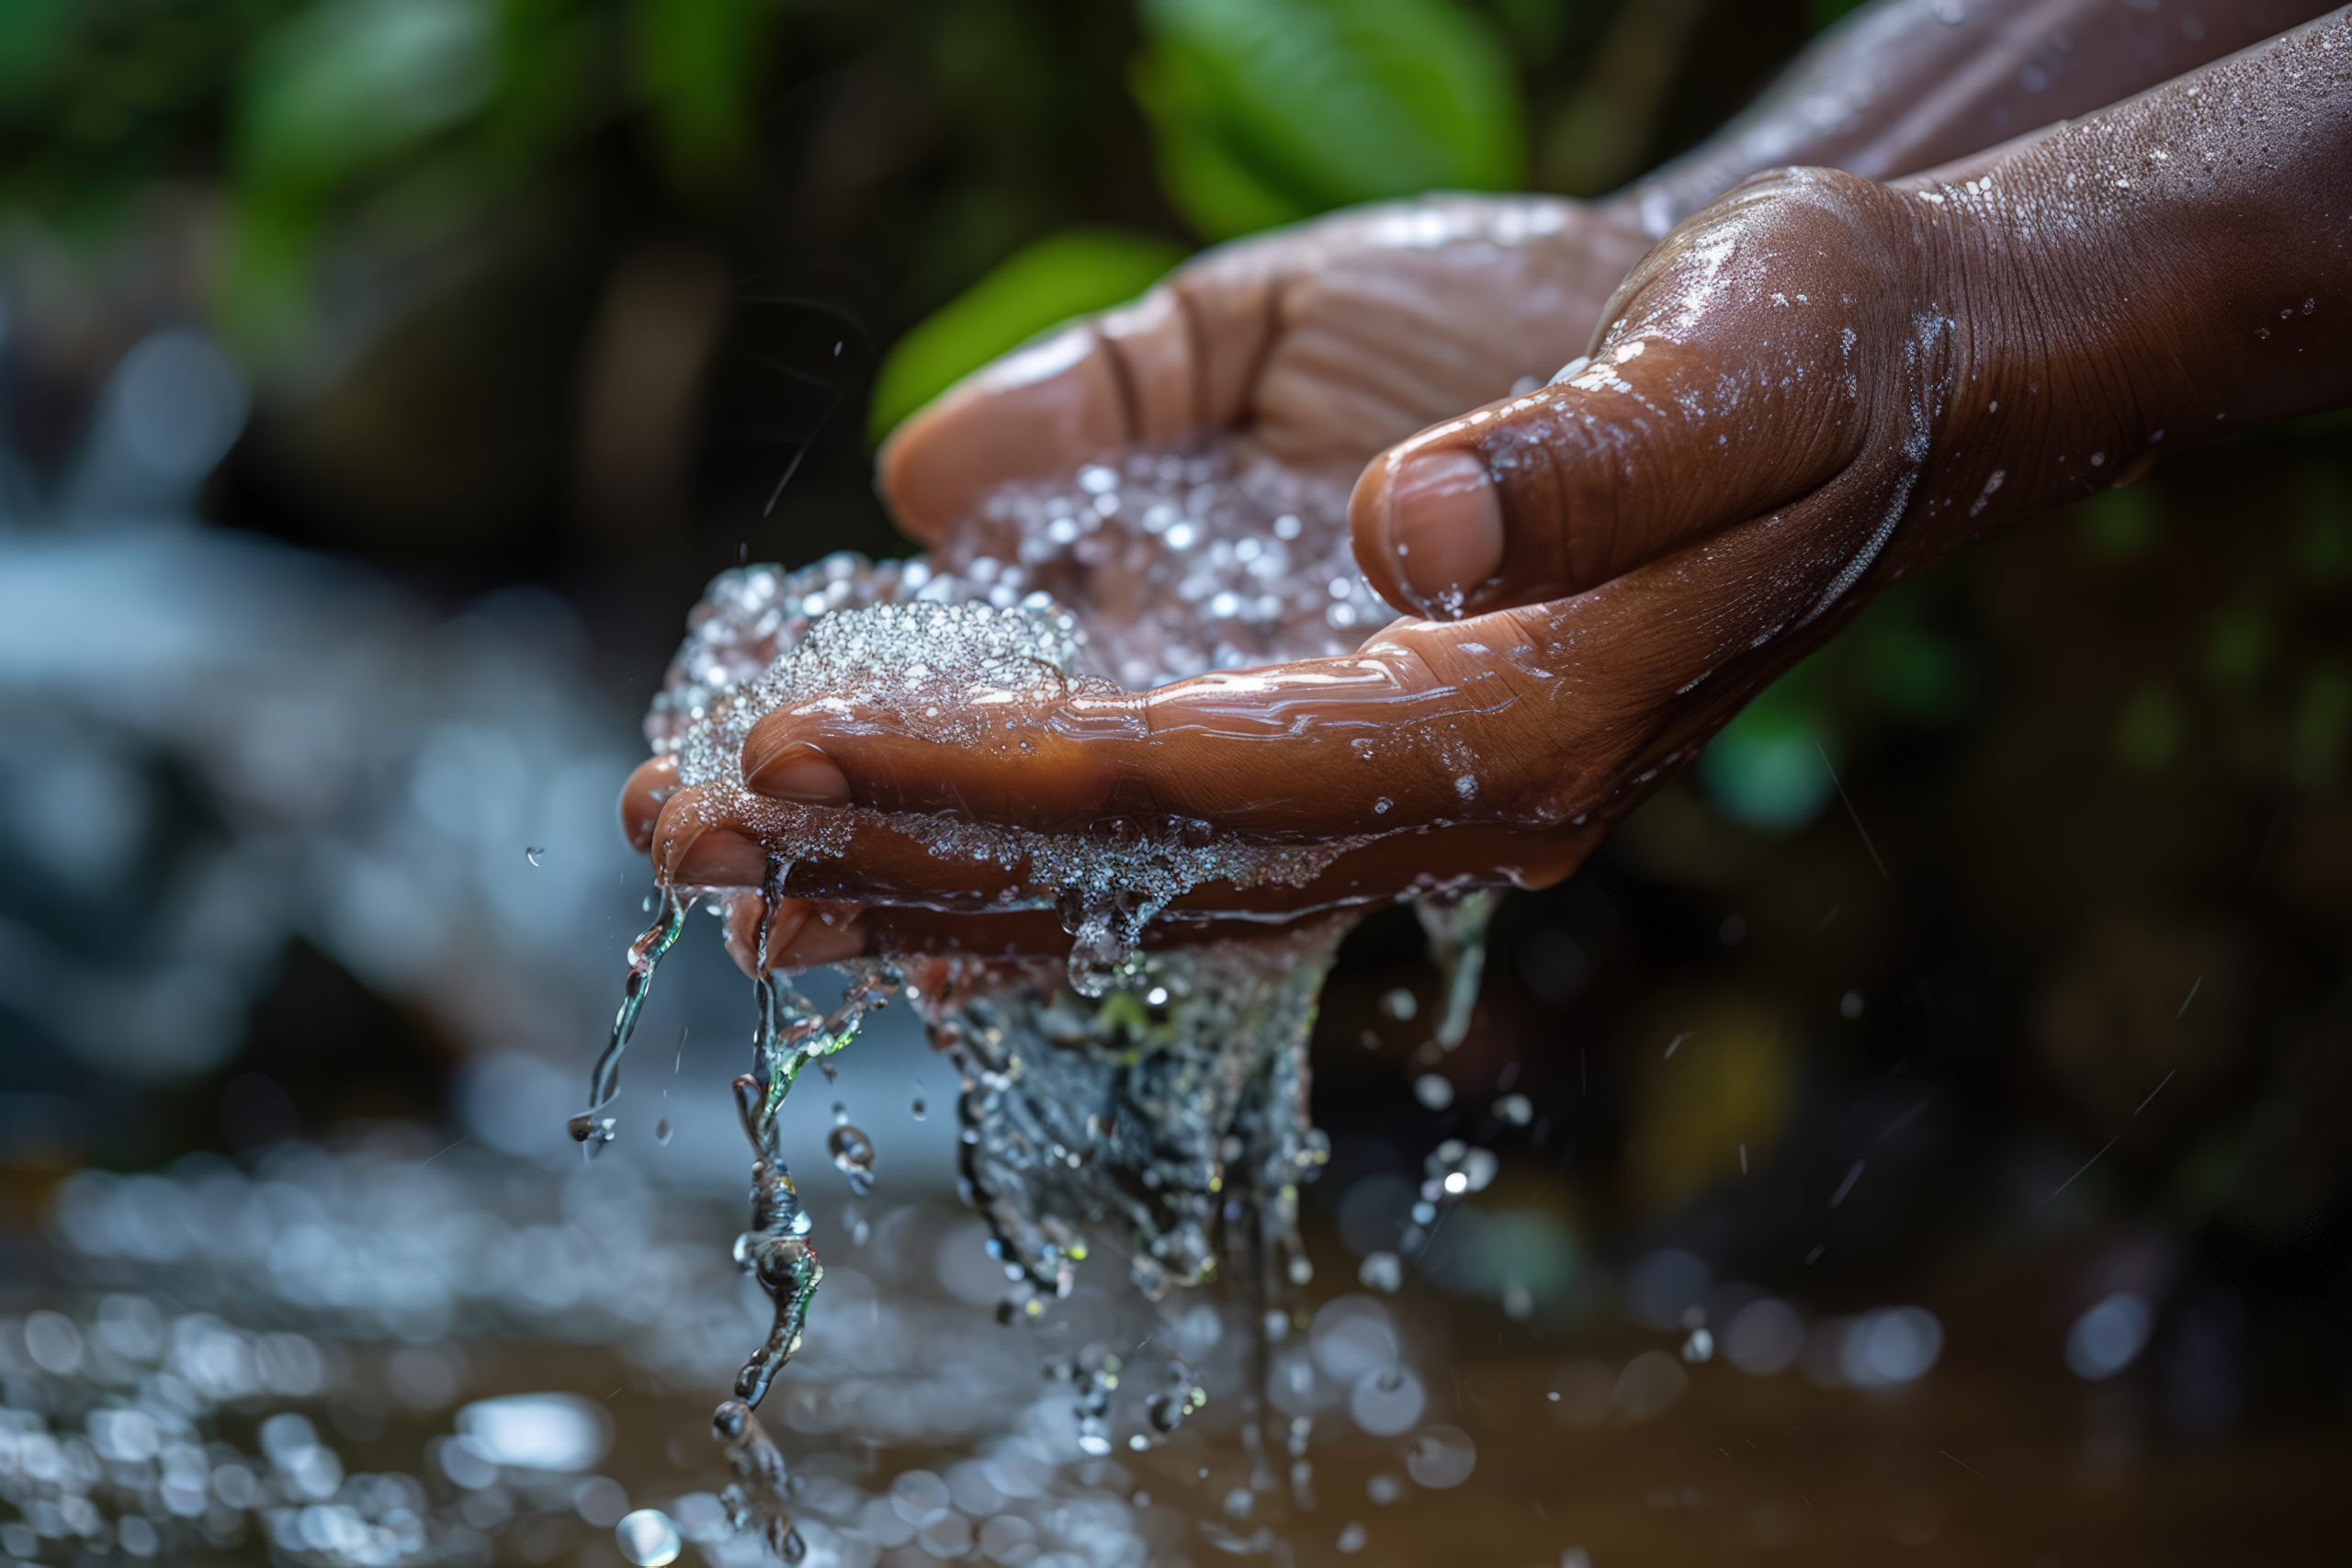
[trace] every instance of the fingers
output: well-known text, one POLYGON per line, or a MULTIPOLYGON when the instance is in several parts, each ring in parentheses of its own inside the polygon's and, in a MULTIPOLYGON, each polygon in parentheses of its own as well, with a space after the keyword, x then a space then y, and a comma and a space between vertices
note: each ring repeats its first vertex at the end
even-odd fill
POLYGON ((1120 818, 1154 828, 1167 819, 1204 820, 1233 831, 1314 839, 1380 832, 1474 814, 1479 738, 1521 694, 1506 660, 1456 660, 1438 671, 1410 636, 1377 638, 1357 656, 1209 675, 1139 694, 1072 694, 1015 706, 991 706, 977 738, 946 742, 887 709, 831 703, 774 711, 753 728, 742 755, 747 787, 767 799, 803 805, 851 804, 886 813, 953 812, 979 821, 1044 830, 1092 829, 1120 818))
POLYGON ((663 755, 648 759, 630 774, 617 804, 624 835, 633 850, 644 853, 650 847, 661 807, 679 785, 675 755, 663 755))
POLYGON ((1791 178, 1741 195, 1679 229, 1625 281, 1600 347, 1537 392, 1496 402, 1426 431, 1373 461, 1351 497, 1351 525, 1359 562, 1382 595, 1409 614, 1451 617, 1569 597, 1807 494, 1849 465, 1879 423, 1879 380, 1857 368, 1904 333, 1871 281, 1887 241, 1845 186, 1791 178))
POLYGON ((1272 330, 1260 299, 1265 285, 1250 270, 1225 265, 1213 280, 1182 274, 1148 291, 1135 303, 1073 325, 974 373, 905 423, 884 444, 877 465, 884 498, 910 535, 934 541, 989 491, 1012 481, 1066 477, 1081 465, 1131 446, 1165 446, 1231 423, 1242 410, 1258 345, 1272 330))

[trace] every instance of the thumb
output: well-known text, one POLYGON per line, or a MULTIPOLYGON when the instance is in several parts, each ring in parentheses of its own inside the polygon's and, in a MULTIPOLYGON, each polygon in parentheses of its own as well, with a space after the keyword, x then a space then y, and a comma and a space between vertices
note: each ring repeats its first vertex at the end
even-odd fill
POLYGON ((1378 592, 1407 614, 1450 618, 1551 601, 1597 587, 1697 538, 1772 510, 1823 484, 1856 455, 1848 391, 1832 376, 1792 387, 1758 387, 1758 369, 1692 346, 1633 338, 1569 366, 1549 388, 1493 404, 1425 432, 1374 459, 1359 480, 1351 502, 1351 525, 1359 563, 1378 592))
POLYGON ((1548 387, 1477 410, 1428 430, 1376 458, 1358 482, 1350 511, 1355 549, 1364 572, 1385 597, 1411 615, 1457 616, 1539 603, 1582 592, 1701 538, 1812 493, 1856 459, 1885 410, 1868 363, 1900 333, 1899 306, 1875 280, 1885 251, 1875 203, 1854 200, 1846 176, 1764 181, 1691 220, 1645 257, 1619 290, 1594 353, 1566 367, 1548 387))

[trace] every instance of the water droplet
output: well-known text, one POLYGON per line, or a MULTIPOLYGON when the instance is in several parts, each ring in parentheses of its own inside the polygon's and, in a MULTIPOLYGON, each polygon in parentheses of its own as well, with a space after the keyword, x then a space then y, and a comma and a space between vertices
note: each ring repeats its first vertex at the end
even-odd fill
POLYGON ((1464 1140, 1453 1138, 1442 1141, 1425 1161, 1425 1175, 1447 1198, 1456 1198, 1487 1188, 1499 1168, 1496 1155, 1486 1148, 1469 1145, 1464 1140))
POLYGON ((665 1568, 676 1560, 683 1547, 680 1532, 667 1515, 658 1509, 641 1508, 625 1515, 615 1528, 616 1540, 624 1557, 638 1568, 665 1568))
POLYGON ((1383 996, 1381 1004, 1383 1011, 1391 1018, 1402 1021, 1410 1021, 1418 1013, 1418 1000, 1413 991, 1406 987, 1398 987, 1388 991, 1383 996))
POLYGON ((1068 964, 1069 987, 1083 998, 1101 998, 1125 976, 1134 957, 1133 945, 1119 935, 1115 915, 1108 909, 1098 909, 1086 914, 1075 931, 1068 964))
POLYGON ((1502 1097, 1495 1102, 1495 1111, 1498 1117, 1510 1125, 1521 1127, 1528 1125, 1532 1118, 1532 1103, 1525 1094, 1512 1093, 1502 1097))
POLYGON ((1354 1383, 1349 1397, 1350 1415, 1359 1427, 1373 1436, 1395 1436, 1411 1428, 1419 1419, 1426 1406, 1426 1392, 1419 1377, 1407 1368, 1390 1366, 1367 1371, 1354 1383))
POLYGON ((654 1129, 654 1136, 657 1143, 665 1145, 670 1142, 673 1136, 673 1129, 672 1124, 667 1118, 658 1120, 654 1129))
POLYGON ((1418 1101, 1425 1108, 1432 1111, 1442 1111, 1452 1105, 1454 1096, 1453 1087, 1448 1079, 1437 1073, 1424 1073, 1414 1081, 1413 1091, 1418 1101))
POLYGON ((568 1120, 567 1129, 573 1141, 588 1145, 592 1153, 604 1145, 611 1143, 616 1135, 616 1119, 611 1116, 588 1111, 576 1114, 568 1120))
POLYGON ((1416 1438, 1406 1457, 1407 1474, 1418 1484, 1432 1490, 1451 1489, 1467 1480, 1476 1465, 1476 1448, 1468 1434, 1457 1427, 1441 1425, 1429 1427, 1416 1438))
POLYGON ((835 1167, 848 1181, 854 1193, 862 1196, 871 1191, 875 1180, 873 1145, 862 1130, 843 1121, 831 1129, 827 1141, 828 1153, 835 1167))
POLYGON ((1401 1287, 1403 1273, 1401 1261, 1396 1253, 1383 1250, 1369 1254, 1361 1262, 1358 1280, 1368 1288, 1392 1294, 1401 1287))
POLYGON ((526 862, 535 868, 540 864, 540 857, 545 852, 544 846, 526 846, 524 852, 526 862))

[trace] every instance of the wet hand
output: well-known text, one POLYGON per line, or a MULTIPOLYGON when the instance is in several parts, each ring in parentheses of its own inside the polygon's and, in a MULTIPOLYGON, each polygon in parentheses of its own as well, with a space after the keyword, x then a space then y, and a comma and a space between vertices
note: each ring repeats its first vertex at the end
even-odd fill
MULTIPOLYGON (((1075 696, 1035 705, 980 747, 928 745, 888 712, 780 710, 754 729, 743 761, 755 792, 1046 829, 1170 816, 1250 839, 1347 840, 1325 875, 1299 890, 1201 888, 1186 903, 1196 913, 1294 910, 1468 882, 1555 879, 1762 685, 1835 631, 1876 591, 1969 537, 2137 472, 2160 452, 2243 423, 2343 401, 2352 349, 2336 301, 2352 287, 2352 259, 2328 218, 2352 149, 2352 28, 2339 18, 1968 169, 1890 186, 1815 171, 1756 181, 1678 230, 1623 284, 1597 351, 1544 389, 1453 419, 1384 457, 1363 478, 1351 513, 1360 560, 1393 603, 1448 618, 1400 623, 1350 657, 1204 678, 1135 696, 1075 696)), ((971 868, 907 854, 854 852, 821 872, 820 897, 950 909, 976 892, 971 868)), ((654 837, 684 866, 699 852, 664 808, 654 837)))
POLYGON ((1650 241, 1622 216, 1561 197, 1455 195, 1362 208, 1216 248, 1187 263, 1133 304, 1078 322, 978 372, 906 422, 883 447, 881 486, 896 515, 915 537, 936 544, 990 491, 1010 481, 1064 479, 1080 465, 1128 448, 1159 449, 1213 434, 1285 464, 1351 477, 1372 455, 1431 422, 1543 378, 1586 344, 1610 292, 1650 241))

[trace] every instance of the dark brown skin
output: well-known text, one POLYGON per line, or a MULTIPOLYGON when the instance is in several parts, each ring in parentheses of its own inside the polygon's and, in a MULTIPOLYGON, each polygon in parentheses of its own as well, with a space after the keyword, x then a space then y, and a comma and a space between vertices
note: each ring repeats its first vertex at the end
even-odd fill
MULTIPOLYGON (((2352 395, 2352 28, 2343 14, 2085 121, 1943 173, 1889 185, 1819 169, 1757 179, 1673 231, 1616 290, 1593 356, 1550 387, 1436 425, 1367 468, 1351 509, 1359 559, 1391 602, 1470 619, 1399 622, 1349 658, 1204 679, 1127 698, 1069 700, 1031 715, 996 748, 955 750, 905 739, 886 715, 771 715, 746 747, 746 771, 764 794, 1054 828, 1167 811, 1270 837, 1381 834, 1306 890, 1201 890, 1195 909, 1301 909, 1446 883, 1554 881, 1761 686, 1837 630, 1879 589, 1965 541, 2138 472, 2159 453, 2352 395)), ((790 963, 821 962, 867 946, 949 942, 1012 951, 1055 935, 884 904, 968 908, 993 889, 883 832, 837 863, 800 869, 795 893, 859 902, 790 912, 799 928, 771 953, 790 963)), ((665 875, 729 886, 757 881, 759 849, 673 801, 650 837, 665 875)), ((903 486, 910 454, 955 452, 960 391, 894 445, 885 472, 903 486)), ((641 833, 665 781, 657 763, 634 779, 624 818, 641 833)))

